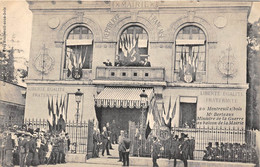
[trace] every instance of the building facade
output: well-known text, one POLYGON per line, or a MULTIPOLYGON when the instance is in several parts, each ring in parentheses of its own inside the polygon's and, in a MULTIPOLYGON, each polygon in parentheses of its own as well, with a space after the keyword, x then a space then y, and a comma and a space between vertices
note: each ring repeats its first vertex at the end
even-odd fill
POLYGON ((5 127, 9 127, 13 125, 21 125, 23 124, 25 109, 25 98, 26 88, 22 86, 0 80, 0 125, 2 128, 5 127))
POLYGON ((29 74, 27 82, 27 92, 25 118, 48 118, 48 101, 54 101, 54 105, 60 101, 67 102, 63 112, 67 120, 75 120, 76 106, 74 94, 79 88, 84 95, 80 104, 80 116, 81 120, 97 118, 102 125, 115 119, 123 130, 128 128, 128 121, 139 122, 141 114, 141 106, 139 94, 144 90, 148 95, 149 101, 155 97, 159 112, 174 110, 172 125, 180 127, 212 127, 245 128, 246 108, 246 93, 248 86, 246 80, 247 58, 247 20, 252 4, 248 2, 233 2, 203 1, 197 2, 189 1, 185 2, 179 1, 66 1, 59 0, 49 1, 27 0, 29 7, 33 14, 32 34, 29 64, 29 74))

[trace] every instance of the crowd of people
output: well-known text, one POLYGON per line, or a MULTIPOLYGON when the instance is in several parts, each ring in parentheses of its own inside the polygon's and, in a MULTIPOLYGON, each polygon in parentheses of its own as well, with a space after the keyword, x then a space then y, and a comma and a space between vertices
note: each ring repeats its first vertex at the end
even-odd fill
POLYGON ((28 125, 19 126, 15 125, 13 127, 6 129, 2 132, 0 136, 1 154, 1 162, 3 166, 10 167, 15 165, 19 165, 20 167, 31 166, 36 166, 42 164, 51 164, 64 163, 66 162, 65 158, 66 152, 70 150, 70 140, 69 135, 62 130, 62 128, 56 129, 48 133, 46 130, 38 128, 36 129, 33 128, 32 124, 29 123, 28 125))
POLYGON ((215 146, 213 148, 212 142, 209 142, 207 147, 206 148, 205 152, 204 150, 205 156, 204 154, 203 160, 212 161, 220 161, 239 162, 248 162, 258 164, 258 159, 256 151, 252 146, 248 144, 244 144, 234 143, 235 144, 229 143, 223 143, 215 142, 215 146))

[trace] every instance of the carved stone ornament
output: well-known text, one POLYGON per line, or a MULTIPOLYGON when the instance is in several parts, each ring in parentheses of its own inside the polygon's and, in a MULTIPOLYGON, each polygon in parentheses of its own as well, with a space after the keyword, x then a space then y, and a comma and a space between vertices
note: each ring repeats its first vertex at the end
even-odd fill
POLYGON ((214 20, 214 23, 216 27, 220 28, 224 28, 226 26, 227 22, 227 18, 222 16, 218 16, 220 17, 216 17, 214 20))
POLYGON ((54 29, 58 27, 60 23, 60 22, 59 18, 55 17, 51 18, 48 20, 48 26, 52 29, 54 29))
POLYGON ((53 57, 50 56, 47 51, 47 47, 46 49, 45 46, 44 46, 40 53, 34 60, 33 64, 36 70, 43 74, 46 74, 50 72, 53 68, 55 63, 53 57))
POLYGON ((156 134, 156 135, 159 139, 164 141, 169 139, 171 135, 170 133, 170 129, 166 126, 161 126, 160 125, 159 130, 156 134))
POLYGON ((83 68, 74 68, 73 66, 72 73, 72 77, 77 80, 81 79, 83 74, 82 69, 83 68))

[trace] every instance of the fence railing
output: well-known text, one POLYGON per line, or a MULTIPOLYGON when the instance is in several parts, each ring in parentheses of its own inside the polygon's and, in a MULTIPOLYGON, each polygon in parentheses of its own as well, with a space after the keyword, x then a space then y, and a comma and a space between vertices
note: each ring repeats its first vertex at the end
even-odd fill
MULTIPOLYGON (((92 121, 87 122, 85 121, 77 123, 74 121, 70 121, 66 122, 66 128, 65 132, 68 133, 70 140, 71 143, 70 148, 70 152, 73 153, 87 153, 88 137, 92 137, 92 134, 88 134, 92 132, 89 132, 89 129, 94 127, 91 122, 92 121), (88 125, 90 124, 91 126, 88 125)), ((29 126, 27 125, 31 124, 32 129, 36 129, 39 128, 40 130, 44 130, 45 132, 54 133, 56 133, 49 130, 52 128, 50 128, 48 123, 47 120, 43 119, 25 119, 23 123, 23 125, 29 126)))
MULTIPOLYGON (((256 145, 256 140, 255 133, 250 130, 241 129, 237 128, 207 128, 185 128, 173 127, 171 131, 173 136, 178 135, 180 139, 182 133, 188 135, 189 139, 194 138, 195 142, 194 159, 202 160, 204 156, 209 142, 211 142, 214 149, 216 141, 220 145, 218 146, 234 145, 238 146, 242 148, 243 144, 249 146, 254 149, 256 145)), ((157 135, 154 135, 159 133, 155 132, 160 129, 154 129, 149 136, 148 139, 141 137, 139 128, 134 123, 130 123, 129 130, 129 136, 132 142, 132 150, 131 154, 134 156, 141 156, 145 157, 151 155, 152 137, 157 135)), ((171 138, 166 140, 162 140, 160 141, 162 148, 160 153, 160 157, 168 158, 170 151, 170 142, 171 138)), ((248 162, 253 157, 248 157, 249 158, 248 162)), ((234 159, 229 161, 235 161, 234 159)), ((254 153, 249 153, 252 154, 254 153)))

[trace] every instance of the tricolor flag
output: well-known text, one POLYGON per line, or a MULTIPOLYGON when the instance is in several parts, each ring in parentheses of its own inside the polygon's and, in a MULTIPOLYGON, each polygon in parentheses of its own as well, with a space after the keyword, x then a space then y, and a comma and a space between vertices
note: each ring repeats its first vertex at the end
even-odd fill
MULTIPOLYGON (((150 134, 152 129, 153 129, 154 125, 154 121, 153 108, 154 107, 152 103, 150 103, 149 110, 148 110, 146 123, 145 138, 147 139, 149 135, 150 134)), ((154 99, 153 102, 155 101, 154 99)))

